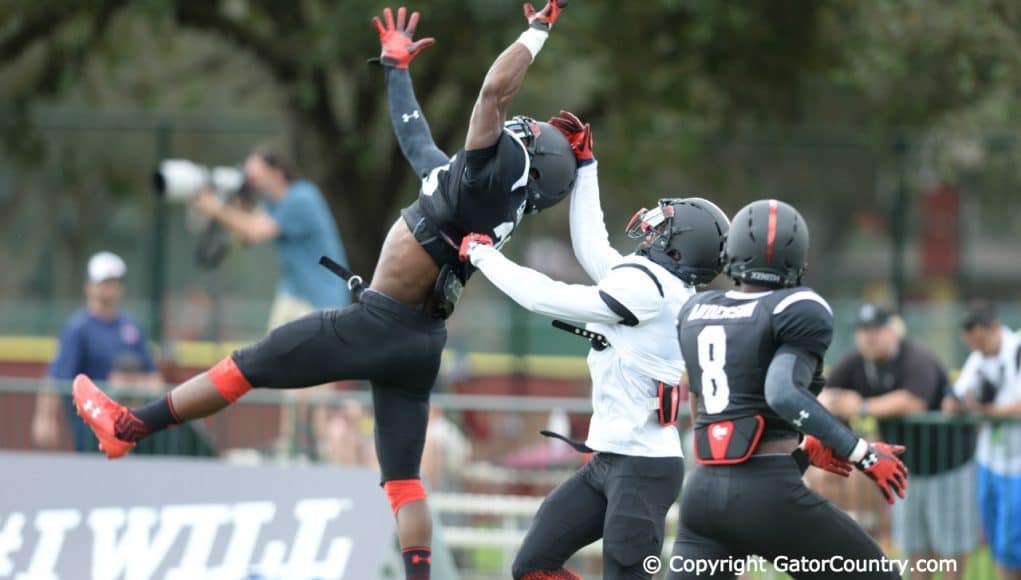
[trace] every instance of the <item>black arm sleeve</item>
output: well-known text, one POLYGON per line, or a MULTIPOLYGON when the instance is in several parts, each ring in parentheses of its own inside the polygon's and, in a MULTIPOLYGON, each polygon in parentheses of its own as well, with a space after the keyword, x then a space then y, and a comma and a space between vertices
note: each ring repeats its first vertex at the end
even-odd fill
POLYGON ((436 146, 427 122, 415 96, 409 70, 386 67, 387 96, 393 129, 403 154, 420 178, 425 178, 431 170, 449 162, 449 156, 436 146))
POLYGON ((804 433, 812 434, 842 457, 848 457, 857 444, 859 437, 827 411, 808 390, 820 362, 817 356, 800 347, 782 346, 775 355, 768 369, 765 382, 765 398, 768 405, 780 416, 804 433))
POLYGON ((821 368, 824 355, 832 339, 833 319, 828 306, 815 293, 807 292, 774 315, 773 322, 774 334, 779 346, 767 371, 765 383, 765 396, 767 404, 779 415, 800 431, 814 436, 842 457, 848 457, 859 441, 859 437, 824 408, 814 396, 822 382, 821 368))

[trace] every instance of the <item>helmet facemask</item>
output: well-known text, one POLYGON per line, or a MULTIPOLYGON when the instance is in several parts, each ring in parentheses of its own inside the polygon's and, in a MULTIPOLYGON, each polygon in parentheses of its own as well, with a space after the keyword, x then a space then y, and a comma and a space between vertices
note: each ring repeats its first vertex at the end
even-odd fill
POLYGON ((718 222, 704 206, 708 203, 698 198, 685 199, 675 198, 661 198, 655 208, 639 210, 631 219, 626 229, 629 238, 641 240, 637 252, 666 269, 689 285, 709 284, 719 273, 722 262, 722 247, 729 224, 724 214, 711 204, 719 218, 718 222))

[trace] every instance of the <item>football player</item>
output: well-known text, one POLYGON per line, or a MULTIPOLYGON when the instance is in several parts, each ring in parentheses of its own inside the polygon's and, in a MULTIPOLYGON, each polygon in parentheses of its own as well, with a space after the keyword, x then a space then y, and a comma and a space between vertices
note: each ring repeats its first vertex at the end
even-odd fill
MULTIPOLYGON (((96 433, 106 454, 112 459, 127 453, 139 439, 178 423, 212 415, 236 401, 252 388, 299 388, 348 379, 370 380, 374 404, 376 445, 384 488, 396 519, 407 579, 428 579, 431 559, 431 521, 419 472, 429 412, 429 399, 446 339, 445 321, 472 271, 458 259, 459 239, 471 232, 486 233, 500 246, 507 241, 523 215, 551 206, 569 194, 577 165, 566 138, 552 127, 521 116, 505 123, 507 109, 567 1, 551 0, 540 12, 525 4, 528 28, 491 64, 472 112, 464 148, 451 157, 437 148, 413 93, 408 65, 433 39, 412 40, 420 16, 401 7, 395 15, 389 8, 374 21, 382 47, 378 63, 384 68, 392 122, 400 147, 422 181, 418 199, 404 210, 385 238, 371 284, 360 293, 359 302, 342 310, 323 310, 276 329, 263 340, 240 350, 148 405, 130 410, 110 400, 84 376, 77 377, 72 390, 80 415, 96 433)), ((341 270, 355 293, 362 289, 359 278, 341 270)))
POLYGON ((726 245, 724 272, 739 285, 739 290, 705 292, 690 298, 678 316, 678 335, 691 386, 696 460, 702 464, 689 478, 682 497, 679 529, 673 553, 671 578, 736 578, 733 568, 724 564, 756 555, 771 559, 783 556, 791 560, 823 562, 787 572, 796 578, 900 578, 894 562, 886 559, 877 543, 849 516, 803 484, 801 475, 809 463, 847 477, 854 466, 871 478, 890 504, 907 492, 907 470, 897 456, 905 448, 881 442, 869 444, 826 411, 815 398, 822 385, 822 359, 832 337, 833 317, 829 304, 811 289, 800 286, 809 244, 808 226, 794 207, 776 200, 759 200, 743 208, 733 218, 726 245), (682 563, 691 559, 717 563, 714 573, 698 575, 682 563))
POLYGON ((571 202, 570 225, 573 250, 593 285, 568 285, 504 258, 487 236, 473 234, 462 240, 462 254, 496 286, 528 310, 548 316, 587 323, 587 335, 595 339, 587 360, 591 375, 593 412, 586 443, 573 443, 580 451, 595 452, 592 460, 548 495, 534 518, 513 565, 513 578, 523 580, 581 579, 563 567, 569 557, 584 546, 603 538, 603 579, 651 579, 642 558, 661 551, 667 512, 678 496, 683 478, 682 451, 676 425, 679 380, 685 369, 675 337, 676 314, 698 285, 707 284, 720 273, 723 245, 729 225, 726 215, 711 202, 698 198, 662 198, 654 209, 639 211, 627 229, 630 236, 641 240, 636 251, 623 256, 610 245, 600 203, 596 162, 593 154, 591 128, 569 112, 549 121, 570 139, 579 165, 571 202))

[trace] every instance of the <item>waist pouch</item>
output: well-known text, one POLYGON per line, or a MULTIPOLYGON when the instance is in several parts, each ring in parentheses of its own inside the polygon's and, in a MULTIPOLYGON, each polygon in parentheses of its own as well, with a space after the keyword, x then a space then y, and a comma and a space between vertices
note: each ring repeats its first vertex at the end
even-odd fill
POLYGON ((450 317, 463 292, 465 282, 462 278, 461 272, 463 268, 448 265, 442 265, 434 287, 435 315, 445 320, 450 317))
POLYGON ((658 382, 657 391, 657 410, 659 423, 663 426, 673 425, 677 421, 680 396, 680 388, 676 385, 670 385, 662 382, 658 382))
POLYGON ((709 465, 723 465, 738 464, 747 460, 754 452, 764 431, 765 421, 761 415, 754 415, 731 420, 720 421, 694 428, 694 448, 696 459, 699 463, 709 465))

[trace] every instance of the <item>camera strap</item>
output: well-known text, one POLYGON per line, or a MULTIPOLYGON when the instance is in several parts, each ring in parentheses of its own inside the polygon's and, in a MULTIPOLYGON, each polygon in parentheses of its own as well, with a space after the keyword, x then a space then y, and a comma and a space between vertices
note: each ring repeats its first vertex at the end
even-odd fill
POLYGON ((326 256, 320 256, 319 264, 345 281, 352 295, 352 300, 357 300, 365 289, 364 281, 359 275, 355 274, 342 265, 326 256))

